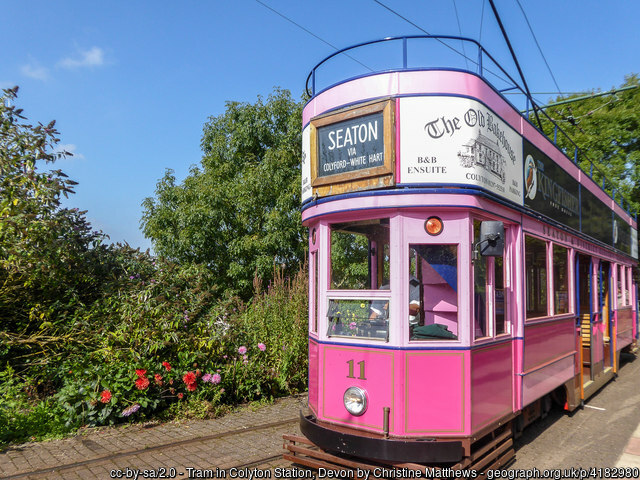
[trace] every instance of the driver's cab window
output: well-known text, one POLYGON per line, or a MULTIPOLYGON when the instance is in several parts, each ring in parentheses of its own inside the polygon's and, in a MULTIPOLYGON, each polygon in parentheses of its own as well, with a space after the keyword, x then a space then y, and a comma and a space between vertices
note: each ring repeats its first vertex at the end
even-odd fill
POLYGON ((389 289, 389 219, 376 219, 372 220, 335 224, 331 225, 331 246, 330 250, 331 260, 330 288, 340 290, 374 290, 385 287, 389 289))
MULTIPOLYGON (((506 315, 507 309, 507 304, 505 292, 505 265, 503 257, 497 256, 480 256, 473 261, 473 322, 473 333, 474 339, 483 339, 509 333, 509 326, 506 315)), ((474 220, 474 244, 480 241, 480 220, 474 220)))
POLYGON ((458 336, 458 275, 457 246, 453 245, 421 244, 409 244, 409 277, 408 281, 409 297, 409 331, 411 340, 456 340, 458 336))
POLYGON ((328 323, 327 336, 368 338, 388 340, 389 328, 389 281, 390 275, 389 218, 382 218, 353 222, 337 223, 330 225, 330 288, 328 304, 328 323))

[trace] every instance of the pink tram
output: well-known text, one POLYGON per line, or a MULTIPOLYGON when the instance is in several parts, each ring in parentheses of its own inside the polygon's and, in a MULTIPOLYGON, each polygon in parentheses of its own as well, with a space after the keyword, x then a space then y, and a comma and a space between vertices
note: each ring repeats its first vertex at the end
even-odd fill
POLYGON ((632 274, 638 259, 637 219, 576 165, 582 151, 569 158, 485 78, 488 70, 500 68, 476 41, 460 38, 478 51, 477 71, 461 68, 411 68, 407 62, 410 41, 442 41, 442 37, 405 37, 380 41, 402 43, 403 66, 353 77, 315 92, 317 66, 310 76, 314 88, 303 112, 302 218, 309 231, 310 268, 309 355, 309 411, 301 415, 301 429, 307 440, 289 443, 293 461, 317 467, 334 463, 353 466, 358 459, 394 465, 416 464, 467 465, 481 453, 492 452, 488 461, 498 466, 512 454, 510 437, 549 408, 553 397, 571 411, 616 375, 621 350, 633 347, 638 334, 637 287, 632 274))

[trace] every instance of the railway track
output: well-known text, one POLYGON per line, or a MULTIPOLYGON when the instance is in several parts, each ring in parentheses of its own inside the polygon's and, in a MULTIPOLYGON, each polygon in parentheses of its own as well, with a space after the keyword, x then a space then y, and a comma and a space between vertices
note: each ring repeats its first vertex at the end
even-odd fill
MULTIPOLYGON (((55 473, 64 476, 65 472, 70 472, 76 469, 108 463, 115 465, 122 465, 132 458, 155 452, 165 454, 177 448, 223 439, 229 439, 235 436, 258 432, 294 424, 300 420, 297 416, 288 419, 256 425, 251 427, 239 428, 214 434, 202 436, 136 449, 132 449, 79 461, 29 471, 2 477, 1 480, 10 480, 35 477, 47 478, 46 475, 55 473)), ((243 463, 226 467, 224 469, 233 468, 239 469, 256 467, 282 458, 282 450, 275 453, 243 463)), ((177 474, 184 478, 188 478, 184 475, 177 474)))

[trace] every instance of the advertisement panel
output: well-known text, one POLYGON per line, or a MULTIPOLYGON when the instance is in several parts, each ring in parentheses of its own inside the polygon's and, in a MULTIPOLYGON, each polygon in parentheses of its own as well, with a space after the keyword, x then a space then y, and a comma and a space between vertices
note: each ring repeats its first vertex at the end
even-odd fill
POLYGON ((308 125, 303 129, 302 136, 302 147, 301 170, 301 200, 303 203, 312 198, 311 176, 310 135, 310 125, 308 125))
POLYGON ((400 99, 400 184, 469 185, 481 187, 519 205, 523 205, 523 178, 522 140, 520 135, 487 107, 475 100, 459 97, 426 96, 422 97, 409 97, 400 99))
POLYGON ((621 218, 621 217, 614 213, 613 228, 613 246, 617 249, 626 254, 631 256, 631 240, 632 242, 631 226, 621 218))
POLYGON ((613 214, 610 208, 607 206, 585 187, 581 185, 581 200, 582 232, 587 235, 608 245, 613 245, 613 214))
POLYGON ((542 214, 576 230, 580 229, 579 190, 579 182, 559 166, 550 158, 524 138, 523 146, 524 162, 524 180, 525 186, 524 205, 542 214))

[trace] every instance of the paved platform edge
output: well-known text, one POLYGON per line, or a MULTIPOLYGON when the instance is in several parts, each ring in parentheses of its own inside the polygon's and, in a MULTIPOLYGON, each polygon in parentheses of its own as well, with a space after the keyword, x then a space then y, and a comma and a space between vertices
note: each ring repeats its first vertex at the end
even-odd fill
POLYGON ((618 460, 616 467, 633 467, 640 468, 640 423, 630 438, 622 454, 618 460))

